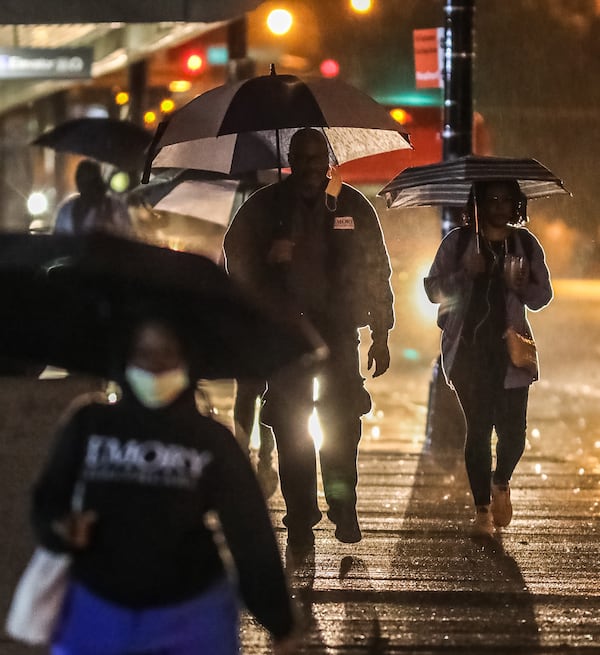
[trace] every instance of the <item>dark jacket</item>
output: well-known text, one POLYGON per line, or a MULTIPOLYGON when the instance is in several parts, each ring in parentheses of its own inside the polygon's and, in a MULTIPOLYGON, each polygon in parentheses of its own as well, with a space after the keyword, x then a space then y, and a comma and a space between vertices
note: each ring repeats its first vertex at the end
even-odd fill
POLYGON ((207 587, 226 574, 214 536, 205 523, 208 512, 216 513, 237 569, 241 594, 250 612, 275 636, 286 636, 292 628, 291 608, 281 561, 266 505, 248 460, 228 429, 196 412, 192 391, 186 392, 166 409, 148 410, 130 396, 113 405, 95 403, 83 404, 65 423, 33 494, 33 521, 40 542, 50 549, 65 551, 67 546, 51 529, 52 522, 67 515, 76 480, 83 479, 85 486, 85 508, 95 510, 99 516, 89 548, 73 554, 72 577, 96 594, 112 602, 137 608, 174 604, 201 594, 207 587))
POLYGON ((283 181, 258 190, 239 209, 225 237, 224 250, 228 272, 258 300, 282 311, 291 306, 306 315, 318 327, 326 327, 330 333, 333 323, 343 331, 369 325, 373 331, 386 331, 394 327, 393 296, 390 284, 391 269, 379 222, 374 208, 362 194, 345 183, 337 200, 330 197, 329 209, 325 203, 325 194, 310 208, 295 194, 293 175, 283 181), (283 238, 294 241, 293 261, 288 265, 273 265, 268 262, 269 253, 274 241, 283 238))

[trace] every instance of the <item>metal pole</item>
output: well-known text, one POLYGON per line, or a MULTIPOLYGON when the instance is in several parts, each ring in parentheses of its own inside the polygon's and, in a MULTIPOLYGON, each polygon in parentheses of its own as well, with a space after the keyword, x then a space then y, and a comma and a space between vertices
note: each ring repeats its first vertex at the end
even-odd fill
MULTIPOLYGON (((475 0, 446 0, 445 10, 444 59, 444 99, 442 141, 443 161, 451 160, 472 153, 473 104, 472 99, 473 21, 475 0)), ((441 357, 438 357, 433 367, 429 391, 427 423, 426 428, 426 447, 433 453, 445 453, 449 448, 459 453, 463 446, 465 429, 463 416, 456 395, 447 385, 441 368, 441 357)), ((442 238, 461 222, 461 208, 444 207, 442 211, 442 238)))
MULTIPOLYGON (((475 7, 475 0, 446 0, 445 9, 444 64, 444 100, 442 141, 443 161, 450 160, 472 153, 473 105, 472 96, 472 65, 474 56, 473 45, 473 19, 475 7)), ((460 209, 447 207, 443 209, 442 224, 442 237, 460 222, 460 209)))

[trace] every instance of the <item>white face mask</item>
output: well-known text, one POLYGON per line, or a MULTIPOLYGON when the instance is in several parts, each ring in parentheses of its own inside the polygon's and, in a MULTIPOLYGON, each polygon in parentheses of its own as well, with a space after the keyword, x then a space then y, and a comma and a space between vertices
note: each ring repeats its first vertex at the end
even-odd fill
POLYGON ((125 377, 137 399, 145 406, 152 409, 164 407, 174 401, 190 384, 187 369, 180 367, 156 374, 135 366, 128 366, 125 370, 125 377))

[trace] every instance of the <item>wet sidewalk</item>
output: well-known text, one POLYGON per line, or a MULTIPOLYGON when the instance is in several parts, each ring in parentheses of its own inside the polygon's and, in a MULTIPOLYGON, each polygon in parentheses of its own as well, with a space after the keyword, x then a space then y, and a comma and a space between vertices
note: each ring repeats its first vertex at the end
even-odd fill
MULTIPOLYGON (((298 561, 286 558, 291 585, 302 619, 303 640, 299 652, 331 655, 405 653, 600 653, 600 467, 586 465, 585 452, 560 455, 563 422, 548 414, 548 392, 541 388, 532 398, 529 424, 542 426, 540 439, 534 426, 529 432, 527 450, 513 477, 514 519, 510 526, 491 539, 472 539, 468 533, 471 505, 461 453, 454 450, 424 452, 425 394, 428 366, 402 377, 381 378, 373 385, 376 408, 365 420, 359 462, 359 513, 364 539, 356 545, 341 544, 333 537, 333 526, 325 516, 316 528, 315 554, 298 561), (550 434, 543 421, 555 427, 550 434)), ((70 398, 90 384, 76 379, 62 384, 0 380, 3 404, 0 451, 2 538, 0 546, 0 602, 3 618, 16 581, 31 552, 32 544, 26 516, 27 491, 49 445, 48 429, 70 398)), ((245 655, 262 655, 270 652, 267 634, 248 617, 243 617, 242 636, 245 655)), ((284 557, 286 536, 281 523, 283 502, 278 488, 269 502, 284 557)), ((0 636, 0 655, 39 655, 46 650, 28 648, 0 636)), ((214 394, 227 423, 231 388, 225 385, 214 394)))
MULTIPOLYGON (((344 545, 334 539, 332 525, 325 517, 316 529, 315 554, 297 562, 288 557, 287 565, 294 594, 302 613, 303 653, 371 653, 535 653, 600 652, 600 563, 599 522, 600 475, 582 475, 575 463, 525 455, 514 478, 513 502, 515 514, 512 524, 491 538, 471 538, 468 532, 471 504, 460 453, 423 454, 414 452, 414 442, 396 451, 376 449, 372 443, 365 443, 360 457, 359 512, 364 538, 358 545, 344 545)), ((243 631, 244 652, 256 655, 269 652, 263 631, 246 618, 243 631)), ((278 492, 271 500, 274 523, 279 526, 284 507, 278 492)), ((283 550, 285 531, 279 531, 283 550)))

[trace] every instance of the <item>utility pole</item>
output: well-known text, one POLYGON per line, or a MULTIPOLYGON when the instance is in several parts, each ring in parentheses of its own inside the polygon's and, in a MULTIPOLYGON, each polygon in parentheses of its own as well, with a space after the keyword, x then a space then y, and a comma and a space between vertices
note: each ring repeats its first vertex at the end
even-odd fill
MULTIPOLYGON (((472 68, 474 56, 473 45, 473 19, 476 0, 446 0, 445 9, 444 60, 444 96, 442 146, 444 162, 472 153, 473 108, 472 91, 472 68)), ((442 237, 452 228, 460 224, 460 209, 447 207, 443 208, 442 226, 442 237)))
MULTIPOLYGON (((473 44, 473 23, 475 0, 446 0, 445 10, 444 59, 444 96, 442 142, 443 161, 452 160, 472 153, 473 108, 472 93, 472 71, 474 55, 473 44)), ((426 439, 427 448, 434 453, 450 449, 457 451, 463 448, 465 431, 463 414, 454 391, 449 388, 443 375, 440 355, 434 363, 429 391, 426 439)), ((442 238, 454 227, 461 224, 461 208, 443 207, 442 212, 442 238)))

